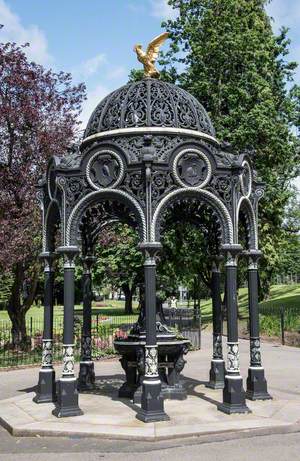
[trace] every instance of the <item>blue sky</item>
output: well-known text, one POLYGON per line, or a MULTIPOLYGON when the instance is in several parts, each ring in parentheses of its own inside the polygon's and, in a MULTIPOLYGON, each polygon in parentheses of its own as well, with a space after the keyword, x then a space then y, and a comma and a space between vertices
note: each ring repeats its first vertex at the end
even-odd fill
MULTIPOLYGON (((138 65, 132 48, 135 43, 147 44, 153 37, 161 32, 161 21, 177 14, 167 4, 167 0, 0 0, 0 23, 5 25, 0 34, 1 41, 15 41, 19 43, 30 42, 31 46, 27 51, 30 58, 46 66, 59 70, 71 71, 75 81, 86 81, 88 97, 83 109, 82 118, 85 125, 94 107, 109 92, 126 83, 130 69, 138 65)), ((274 19, 273 27, 276 32, 283 25, 290 28, 289 35, 292 41, 290 58, 300 62, 300 0, 273 0, 268 7, 268 12, 274 19)), ((296 73, 296 81, 300 84, 300 68, 296 73)))

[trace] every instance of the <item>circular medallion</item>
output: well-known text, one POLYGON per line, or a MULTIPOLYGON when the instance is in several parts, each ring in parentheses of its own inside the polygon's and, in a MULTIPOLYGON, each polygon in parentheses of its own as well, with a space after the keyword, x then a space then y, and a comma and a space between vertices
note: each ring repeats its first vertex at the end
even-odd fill
POLYGON ((206 155, 202 152, 196 149, 185 149, 177 154, 174 160, 173 168, 173 172, 176 179, 179 184, 183 187, 191 187, 197 189, 203 188, 209 181, 211 177, 212 168, 209 160, 206 155))
POLYGON ((87 178, 88 182, 94 189, 98 190, 104 188, 112 188, 117 186, 121 181, 123 177, 124 171, 124 166, 121 158, 114 151, 106 150, 102 150, 104 151, 97 152, 92 156, 88 162, 86 170, 87 178))
POLYGON ((242 164, 244 170, 240 177, 241 190, 243 195, 248 198, 250 196, 252 188, 252 174, 251 169, 249 164, 245 159, 242 164))

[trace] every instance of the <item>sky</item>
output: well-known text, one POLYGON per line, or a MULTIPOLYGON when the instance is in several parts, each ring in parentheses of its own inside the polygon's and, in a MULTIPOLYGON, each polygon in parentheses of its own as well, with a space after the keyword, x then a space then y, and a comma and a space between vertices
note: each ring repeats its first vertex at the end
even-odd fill
MULTIPOLYGON (((28 42, 32 45, 26 51, 30 59, 58 71, 62 70, 71 72, 75 82, 85 81, 87 88, 87 97, 81 117, 84 127, 92 111, 104 96, 127 82, 130 69, 139 67, 133 48, 134 44, 139 43, 146 47, 152 38, 162 32, 161 22, 166 19, 176 17, 176 12, 167 4, 167 0, 0 0, 0 23, 5 26, 0 32, 0 41, 14 41, 19 44, 28 42)), ((273 27, 276 33, 282 25, 290 29, 289 36, 291 40, 290 59, 300 62, 300 0, 273 0, 267 7, 269 15, 274 18, 273 27)), ((300 84, 300 66, 295 75, 296 82, 300 84)), ((300 177, 296 183, 300 189, 300 177)))

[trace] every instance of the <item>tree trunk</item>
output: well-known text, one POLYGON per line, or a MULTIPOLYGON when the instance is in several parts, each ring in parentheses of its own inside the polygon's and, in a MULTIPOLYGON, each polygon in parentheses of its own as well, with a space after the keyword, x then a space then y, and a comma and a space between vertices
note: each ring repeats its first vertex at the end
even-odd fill
POLYGON ((15 348, 19 348, 23 350, 27 349, 30 343, 30 339, 27 335, 26 328, 26 313, 31 306, 35 295, 38 281, 38 271, 35 271, 28 296, 23 304, 21 301, 21 295, 23 287, 24 277, 24 270, 21 263, 17 263, 13 270, 14 280, 7 309, 9 317, 12 323, 11 333, 12 335, 12 346, 15 348))
POLYGON ((125 295, 125 313, 129 315, 132 314, 133 314, 133 310, 132 301, 133 295, 135 288, 136 287, 129 288, 131 287, 127 284, 122 285, 122 289, 125 295))

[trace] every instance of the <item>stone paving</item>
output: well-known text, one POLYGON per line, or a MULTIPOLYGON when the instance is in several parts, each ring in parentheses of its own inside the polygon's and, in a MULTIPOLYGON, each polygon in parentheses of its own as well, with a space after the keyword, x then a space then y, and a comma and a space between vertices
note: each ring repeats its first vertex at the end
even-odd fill
MULTIPOLYGON (((0 393, 6 381, 11 383, 10 394, 0 402, 0 416, 2 423, 12 434, 19 436, 30 436, 34 435, 47 436, 69 435, 80 436, 95 436, 114 439, 157 440, 195 436, 216 436, 222 434, 230 436, 252 432, 259 434, 294 432, 300 431, 300 384, 298 366, 300 349, 265 343, 263 347, 263 360, 269 384, 269 391, 273 397, 272 401, 247 402, 252 413, 248 415, 226 415, 217 410, 217 405, 221 400, 222 392, 205 388, 210 360, 210 335, 203 334, 203 350, 189 353, 187 357, 188 362, 184 371, 186 385, 188 390, 188 398, 184 401, 165 401, 165 408, 171 421, 145 424, 135 418, 138 406, 125 399, 118 399, 117 390, 123 379, 122 369, 117 360, 102 361, 96 364, 97 384, 97 392, 80 395, 80 407, 85 412, 83 416, 59 419, 51 415, 53 404, 36 404, 31 401, 34 395, 33 387, 37 379, 38 369, 12 371, 0 374, 0 393), (26 374, 28 388, 24 390, 24 382, 21 377, 26 374)), ((248 364, 248 341, 241 341, 241 355, 242 373, 245 378, 248 364)))

